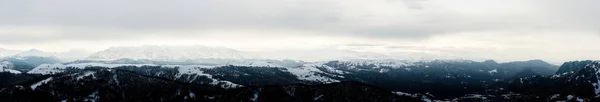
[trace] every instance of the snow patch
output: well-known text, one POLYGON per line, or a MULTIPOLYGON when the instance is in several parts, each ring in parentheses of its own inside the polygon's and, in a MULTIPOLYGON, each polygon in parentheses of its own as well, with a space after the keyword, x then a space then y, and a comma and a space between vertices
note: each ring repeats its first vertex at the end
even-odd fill
POLYGON ((578 97, 576 100, 576 101, 581 102, 587 102, 585 100, 578 97))
POLYGON ((189 94, 190 98, 195 98, 195 94, 194 93, 190 91, 189 94))
MULTIPOLYGON (((313 65, 307 65, 303 67, 293 68, 287 68, 287 71, 297 76, 299 80, 313 81, 326 83, 339 82, 341 81, 333 79, 332 78, 320 75, 318 74, 328 74, 320 70, 313 65)), ((334 76, 336 75, 331 75, 334 76)))
POLYGON ((252 98, 250 98, 250 100, 256 102, 258 100, 259 96, 259 94, 262 90, 262 88, 258 88, 260 89, 255 93, 254 94, 252 98))
POLYGON ((552 95, 550 99, 553 100, 551 99, 556 99, 560 97, 560 94, 556 94, 552 95))
POLYGON ((117 77, 118 77, 117 74, 114 74, 111 81, 115 82, 119 87, 120 83, 117 77))
MULTIPOLYGON (((329 66, 323 65, 320 66, 324 68, 329 72, 331 72, 335 74, 346 74, 349 72, 345 72, 329 66)), ((313 65, 309 64, 309 66, 317 67, 319 65, 317 65, 311 64, 313 65)))
POLYGON ((487 96, 476 94, 469 94, 464 97, 463 98, 480 99, 486 100, 489 98, 487 96))
POLYGON ((99 99, 98 92, 99 91, 95 91, 93 92, 84 99, 85 102, 91 102, 89 101, 94 102, 95 102, 99 99))
POLYGON ((318 96, 313 99, 315 101, 316 101, 323 97, 325 95, 322 94, 318 96))
POLYGON ((401 96, 406 96, 415 98, 420 97, 418 95, 401 92, 397 91, 395 92, 391 92, 394 94, 401 96))
POLYGON ((567 100, 571 100, 575 97, 572 95, 568 95, 567 98, 567 100))
POLYGON ((379 73, 385 73, 391 71, 388 69, 380 69, 379 73))
POLYGON ((93 75, 97 72, 91 71, 87 71, 85 72, 81 75, 76 78, 78 80, 80 80, 84 78, 89 76, 93 76, 95 80, 95 76, 93 75))
POLYGON ((488 71, 488 73, 493 74, 494 73, 498 73, 497 69, 493 69, 495 70, 488 71))
POLYGON ((34 90, 39 86, 43 84, 45 84, 53 79, 52 77, 45 79, 30 86, 32 90, 33 89, 34 90))

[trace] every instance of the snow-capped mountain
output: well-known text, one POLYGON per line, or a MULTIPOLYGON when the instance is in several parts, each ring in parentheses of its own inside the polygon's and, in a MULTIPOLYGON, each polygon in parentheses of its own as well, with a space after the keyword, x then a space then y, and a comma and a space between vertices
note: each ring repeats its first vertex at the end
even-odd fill
POLYGON ((197 59, 254 59, 258 57, 249 53, 235 50, 227 48, 218 47, 196 46, 139 46, 137 47, 113 47, 103 51, 98 52, 87 57, 88 60, 112 60, 125 58, 136 59, 144 59, 162 61, 183 61, 197 59))
MULTIPOLYGON (((98 52, 90 52, 83 50, 71 50, 64 52, 47 52, 35 49, 23 51, 9 50, 4 50, 0 49, 0 56, 19 58, 20 57, 34 56, 43 57, 55 57, 63 62, 68 62, 80 60, 97 61, 122 59, 145 60, 158 61, 181 62, 199 62, 223 60, 236 60, 257 59, 264 60, 268 59, 279 60, 287 60, 285 59, 308 61, 312 62, 338 60, 381 60, 385 59, 406 60, 414 61, 425 60, 436 60, 427 58, 417 57, 413 54, 403 53, 397 53, 383 54, 371 52, 361 52, 345 49, 327 48, 304 50, 284 50, 262 51, 257 51, 247 52, 223 47, 193 46, 149 46, 114 47, 98 52)), ((461 59, 459 58, 453 58, 441 57, 433 55, 427 55, 419 54, 419 56, 438 57, 444 59, 461 59)))
POLYGON ((54 55, 57 55, 57 53, 50 52, 46 52, 35 49, 30 49, 32 50, 28 50, 26 51, 20 52, 12 56, 19 57, 33 56, 46 57, 57 57, 54 55))
POLYGON ((11 50, 0 48, 0 59, 2 57, 11 56, 20 52, 20 51, 15 50, 11 50))
POLYGON ((85 58, 91 54, 91 52, 83 50, 71 50, 64 52, 47 52, 35 49, 30 49, 32 50, 23 51, 13 54, 6 56, 7 57, 11 58, 15 58, 32 57, 30 56, 37 57, 52 57, 64 62, 68 62, 77 60, 81 60, 85 58))

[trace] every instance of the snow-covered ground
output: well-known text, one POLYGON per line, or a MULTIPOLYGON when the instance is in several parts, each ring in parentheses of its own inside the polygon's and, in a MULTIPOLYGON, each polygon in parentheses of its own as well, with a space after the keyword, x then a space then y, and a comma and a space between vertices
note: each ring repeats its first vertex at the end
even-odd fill
POLYGON ((212 75, 203 73, 203 71, 199 69, 202 69, 202 67, 179 67, 178 70, 178 74, 176 74, 176 79, 179 79, 181 76, 186 75, 190 75, 194 77, 191 81, 194 81, 197 77, 202 76, 206 77, 212 80, 211 84, 210 82, 209 84, 214 85, 219 85, 223 88, 235 88, 242 87, 242 85, 236 84, 229 81, 220 80, 213 78, 213 76, 212 75))

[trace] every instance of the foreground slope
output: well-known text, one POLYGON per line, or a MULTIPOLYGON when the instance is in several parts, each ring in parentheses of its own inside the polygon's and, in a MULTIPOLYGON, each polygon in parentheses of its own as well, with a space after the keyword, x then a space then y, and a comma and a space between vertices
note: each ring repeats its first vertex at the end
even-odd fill
POLYGON ((272 101, 287 102, 305 102, 309 101, 326 102, 346 101, 361 102, 367 101, 376 102, 415 101, 421 101, 423 98, 395 94, 391 91, 364 84, 353 82, 346 82, 312 86, 308 85, 285 85, 254 87, 246 87, 227 90, 221 88, 194 84, 183 83, 162 78, 140 75, 130 71, 107 69, 99 69, 89 68, 84 70, 65 72, 64 74, 48 76, 17 85, 7 87, 0 89, 0 99, 6 101, 104 101, 108 102, 131 101, 143 101, 147 102, 160 101, 192 101, 235 102, 244 101, 242 102, 255 101, 268 102, 272 101))

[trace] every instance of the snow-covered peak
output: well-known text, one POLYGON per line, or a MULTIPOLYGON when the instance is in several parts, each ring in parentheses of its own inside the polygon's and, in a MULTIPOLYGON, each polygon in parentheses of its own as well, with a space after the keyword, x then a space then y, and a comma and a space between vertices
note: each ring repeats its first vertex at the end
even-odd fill
POLYGON ((33 56, 46 57, 56 57, 55 55, 58 53, 46 52, 35 49, 31 49, 31 50, 20 52, 14 55, 14 56, 19 57, 33 56))
POLYGON ((252 59, 257 57, 249 53, 244 52, 226 48, 218 47, 196 46, 138 46, 136 47, 113 47, 106 50, 95 53, 88 57, 87 59, 92 60, 112 60, 125 58, 136 59, 143 59, 163 61, 184 61, 194 59, 252 59))
POLYGON ((92 53, 87 51, 81 50, 71 50, 64 52, 47 52, 35 49, 31 49, 31 50, 24 51, 8 56, 8 57, 20 59, 20 58, 31 57, 31 56, 38 57, 48 57, 55 58, 61 61, 66 62, 84 59, 86 57, 92 53))

